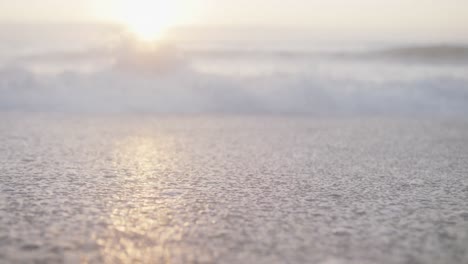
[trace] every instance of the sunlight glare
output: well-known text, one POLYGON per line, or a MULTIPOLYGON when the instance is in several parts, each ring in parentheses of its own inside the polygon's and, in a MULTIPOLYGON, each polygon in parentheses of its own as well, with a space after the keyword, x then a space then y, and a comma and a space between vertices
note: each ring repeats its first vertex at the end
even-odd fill
POLYGON ((118 20, 131 32, 142 40, 149 41, 160 40, 167 31, 175 22, 176 9, 175 4, 170 1, 158 0, 126 0, 121 2, 118 13, 118 20))

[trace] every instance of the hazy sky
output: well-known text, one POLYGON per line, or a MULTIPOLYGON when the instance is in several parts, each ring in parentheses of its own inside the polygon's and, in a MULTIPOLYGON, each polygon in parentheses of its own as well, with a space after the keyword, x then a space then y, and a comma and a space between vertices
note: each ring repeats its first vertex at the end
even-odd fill
MULTIPOLYGON (((222 25, 237 26, 254 25, 258 26, 275 27, 279 26, 305 28, 324 31, 331 30, 341 32, 362 32, 391 34, 416 33, 450 36, 457 36, 468 35, 468 1, 463 0, 325 0, 178 0, 158 1, 163 10, 170 3, 171 12, 161 11, 166 15, 172 16, 171 26, 184 25, 199 25, 218 26, 222 25)), ((57 22, 70 21, 82 21, 87 22, 100 21, 113 22, 119 19, 118 7, 127 2, 126 9, 135 9, 132 13, 137 14, 142 10, 148 13, 158 0, 16 0, 14 1, 0 1, 0 20, 7 21, 53 21, 57 22)))

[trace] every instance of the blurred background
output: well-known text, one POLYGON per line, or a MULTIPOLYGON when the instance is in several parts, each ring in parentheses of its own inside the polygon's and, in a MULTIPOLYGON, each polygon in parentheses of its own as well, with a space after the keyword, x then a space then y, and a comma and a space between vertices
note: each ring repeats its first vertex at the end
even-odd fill
POLYGON ((468 109, 468 39, 467 2, 455 0, 434 3, 427 0, 397 1, 310 1, 296 0, 288 2, 259 0, 251 1, 131 1, 31 1, 19 0, 14 3, 4 2, 0 4, 0 108, 4 110, 87 112, 163 112, 186 113, 226 112, 231 113, 284 113, 348 115, 360 114, 447 115, 464 115, 468 109))

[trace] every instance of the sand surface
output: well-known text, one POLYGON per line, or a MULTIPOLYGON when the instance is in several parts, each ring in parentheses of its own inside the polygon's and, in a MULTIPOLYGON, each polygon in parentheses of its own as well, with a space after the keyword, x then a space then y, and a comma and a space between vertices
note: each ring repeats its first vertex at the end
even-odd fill
POLYGON ((0 114, 0 263, 273 263, 468 263, 468 122, 453 120, 380 119, 280 117, 184 116, 150 116, 140 117, 109 115, 94 117, 83 115, 17 114, 0 114))

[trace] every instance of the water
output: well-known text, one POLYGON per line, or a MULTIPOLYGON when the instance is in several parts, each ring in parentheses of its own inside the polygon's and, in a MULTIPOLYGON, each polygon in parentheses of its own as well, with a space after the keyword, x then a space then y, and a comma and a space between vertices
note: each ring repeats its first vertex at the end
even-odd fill
POLYGON ((301 114, 364 115, 385 114, 441 116, 468 116, 468 47, 465 43, 449 42, 445 45, 430 42, 392 41, 358 41, 357 36, 343 40, 315 37, 311 30, 260 32, 245 30, 196 30, 188 29, 174 32, 167 42, 147 43, 126 35, 114 27, 78 27, 34 25, 0 26, 0 38, 5 39, 0 45, 0 110, 5 111, 138 113, 170 113, 301 114))
POLYGON ((0 263, 132 263, 464 263, 468 260, 468 122, 456 119, 423 120, 388 118, 320 118, 289 116, 163 115, 131 116, 2 113, 0 119, 0 263))

